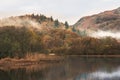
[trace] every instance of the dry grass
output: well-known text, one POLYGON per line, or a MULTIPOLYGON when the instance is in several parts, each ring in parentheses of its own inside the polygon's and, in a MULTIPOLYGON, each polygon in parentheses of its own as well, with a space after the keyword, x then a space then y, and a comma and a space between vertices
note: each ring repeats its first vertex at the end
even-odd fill
POLYGON ((31 54, 30 53, 26 55, 25 58, 27 60, 39 61, 42 60, 57 60, 61 59, 61 56, 54 55, 50 55, 46 54, 48 55, 44 54, 39 54, 37 53, 31 54))
POLYGON ((16 58, 11 58, 7 57, 9 58, 4 58, 0 60, 0 68, 6 68, 4 69, 15 68, 25 67, 32 66, 41 65, 45 64, 56 63, 57 61, 57 63, 61 61, 62 59, 63 61, 63 57, 61 56, 51 55, 39 54, 35 53, 37 54, 28 54, 23 58, 20 59, 16 58))

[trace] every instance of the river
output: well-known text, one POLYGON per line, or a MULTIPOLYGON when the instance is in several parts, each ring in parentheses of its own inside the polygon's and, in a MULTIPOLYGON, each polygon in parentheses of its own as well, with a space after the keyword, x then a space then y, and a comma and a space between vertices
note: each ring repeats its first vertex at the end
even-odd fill
POLYGON ((0 80, 120 80, 120 59, 118 58, 104 58, 87 57, 83 57, 76 56, 72 57, 66 57, 64 61, 62 61, 55 63, 46 63, 28 66, 24 67, 9 69, 9 66, 7 69, 1 68, 0 69, 0 80))

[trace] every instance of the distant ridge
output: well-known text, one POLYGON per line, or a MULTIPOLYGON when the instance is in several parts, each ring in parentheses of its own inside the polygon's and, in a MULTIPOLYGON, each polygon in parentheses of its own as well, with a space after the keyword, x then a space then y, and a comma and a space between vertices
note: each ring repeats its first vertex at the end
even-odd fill
POLYGON ((120 7, 118 8, 113 10, 107 11, 97 14, 91 16, 87 16, 82 18, 72 26, 76 27, 76 29, 84 30, 82 29, 87 30, 101 30, 108 31, 109 30, 115 32, 116 31, 120 31, 120 7))

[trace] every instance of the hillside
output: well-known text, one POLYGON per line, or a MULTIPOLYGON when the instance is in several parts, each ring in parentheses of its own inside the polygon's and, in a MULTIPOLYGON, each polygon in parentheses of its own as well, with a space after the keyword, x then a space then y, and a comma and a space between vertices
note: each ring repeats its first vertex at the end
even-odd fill
POLYGON ((109 30, 114 32, 119 31, 120 31, 120 6, 119 8, 112 10, 107 11, 97 14, 91 16, 87 16, 82 18, 76 23, 75 22, 74 26, 76 29, 90 31, 88 30, 93 31, 101 30, 105 31, 109 31, 109 30))
MULTIPOLYGON (((33 15, 35 14, 29 15, 25 15, 21 16, 11 17, 4 19, 0 20, 0 58, 11 57, 17 57, 22 58, 27 56, 28 55, 44 54, 48 54, 65 55, 119 55, 120 51, 120 43, 116 39, 109 37, 103 38, 99 38, 101 39, 91 37, 86 35, 86 31, 87 32, 92 30, 95 31, 98 29, 104 30, 106 29, 102 27, 101 29, 98 25, 98 24, 101 25, 105 23, 106 22, 115 21, 117 26, 115 26, 115 28, 114 29, 110 27, 108 30, 112 29, 117 31, 119 31, 119 29, 116 29, 116 27, 119 28, 119 23, 116 21, 120 20, 119 18, 118 12, 116 12, 114 16, 116 15, 118 17, 110 18, 109 20, 109 17, 107 21, 106 17, 104 22, 103 23, 104 18, 104 16, 102 21, 100 18, 100 21, 96 23, 94 23, 96 20, 97 15, 93 15, 92 17, 87 17, 82 20, 79 21, 82 26, 78 26, 78 22, 74 27, 70 27, 67 22, 63 23, 62 23, 57 20, 53 20, 51 16, 50 18, 43 15, 33 15), (85 27, 85 23, 87 25, 96 25, 98 26, 90 27, 85 27), (86 22, 90 22, 91 23, 86 23, 86 22), (83 31, 80 30, 83 29, 83 31)), ((107 14, 113 15, 113 12, 117 11, 118 9, 117 10, 109 11, 102 13, 98 14, 102 16, 106 13, 107 14)), ((115 25, 114 23, 110 23, 110 24, 114 24, 115 25)), ((109 15, 104 15, 107 16, 109 15)))
POLYGON ((27 15, 29 14, 26 15, 18 16, 6 18, 0 20, 0 24, 1 28, 3 26, 10 26, 25 27, 29 27, 36 28, 42 31, 46 31, 54 28, 58 28, 65 29, 65 24, 58 21, 57 19, 55 20, 51 17, 47 17, 43 15, 39 14, 41 15, 36 14, 38 15, 31 14, 27 15))

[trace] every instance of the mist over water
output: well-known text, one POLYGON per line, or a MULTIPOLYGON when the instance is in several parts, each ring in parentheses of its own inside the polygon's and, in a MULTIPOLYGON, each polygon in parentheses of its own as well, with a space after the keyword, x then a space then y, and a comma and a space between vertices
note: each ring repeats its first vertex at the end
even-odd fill
POLYGON ((110 37, 118 39, 120 39, 120 32, 105 31, 99 30, 99 31, 91 33, 89 36, 93 37, 98 38, 110 37))

